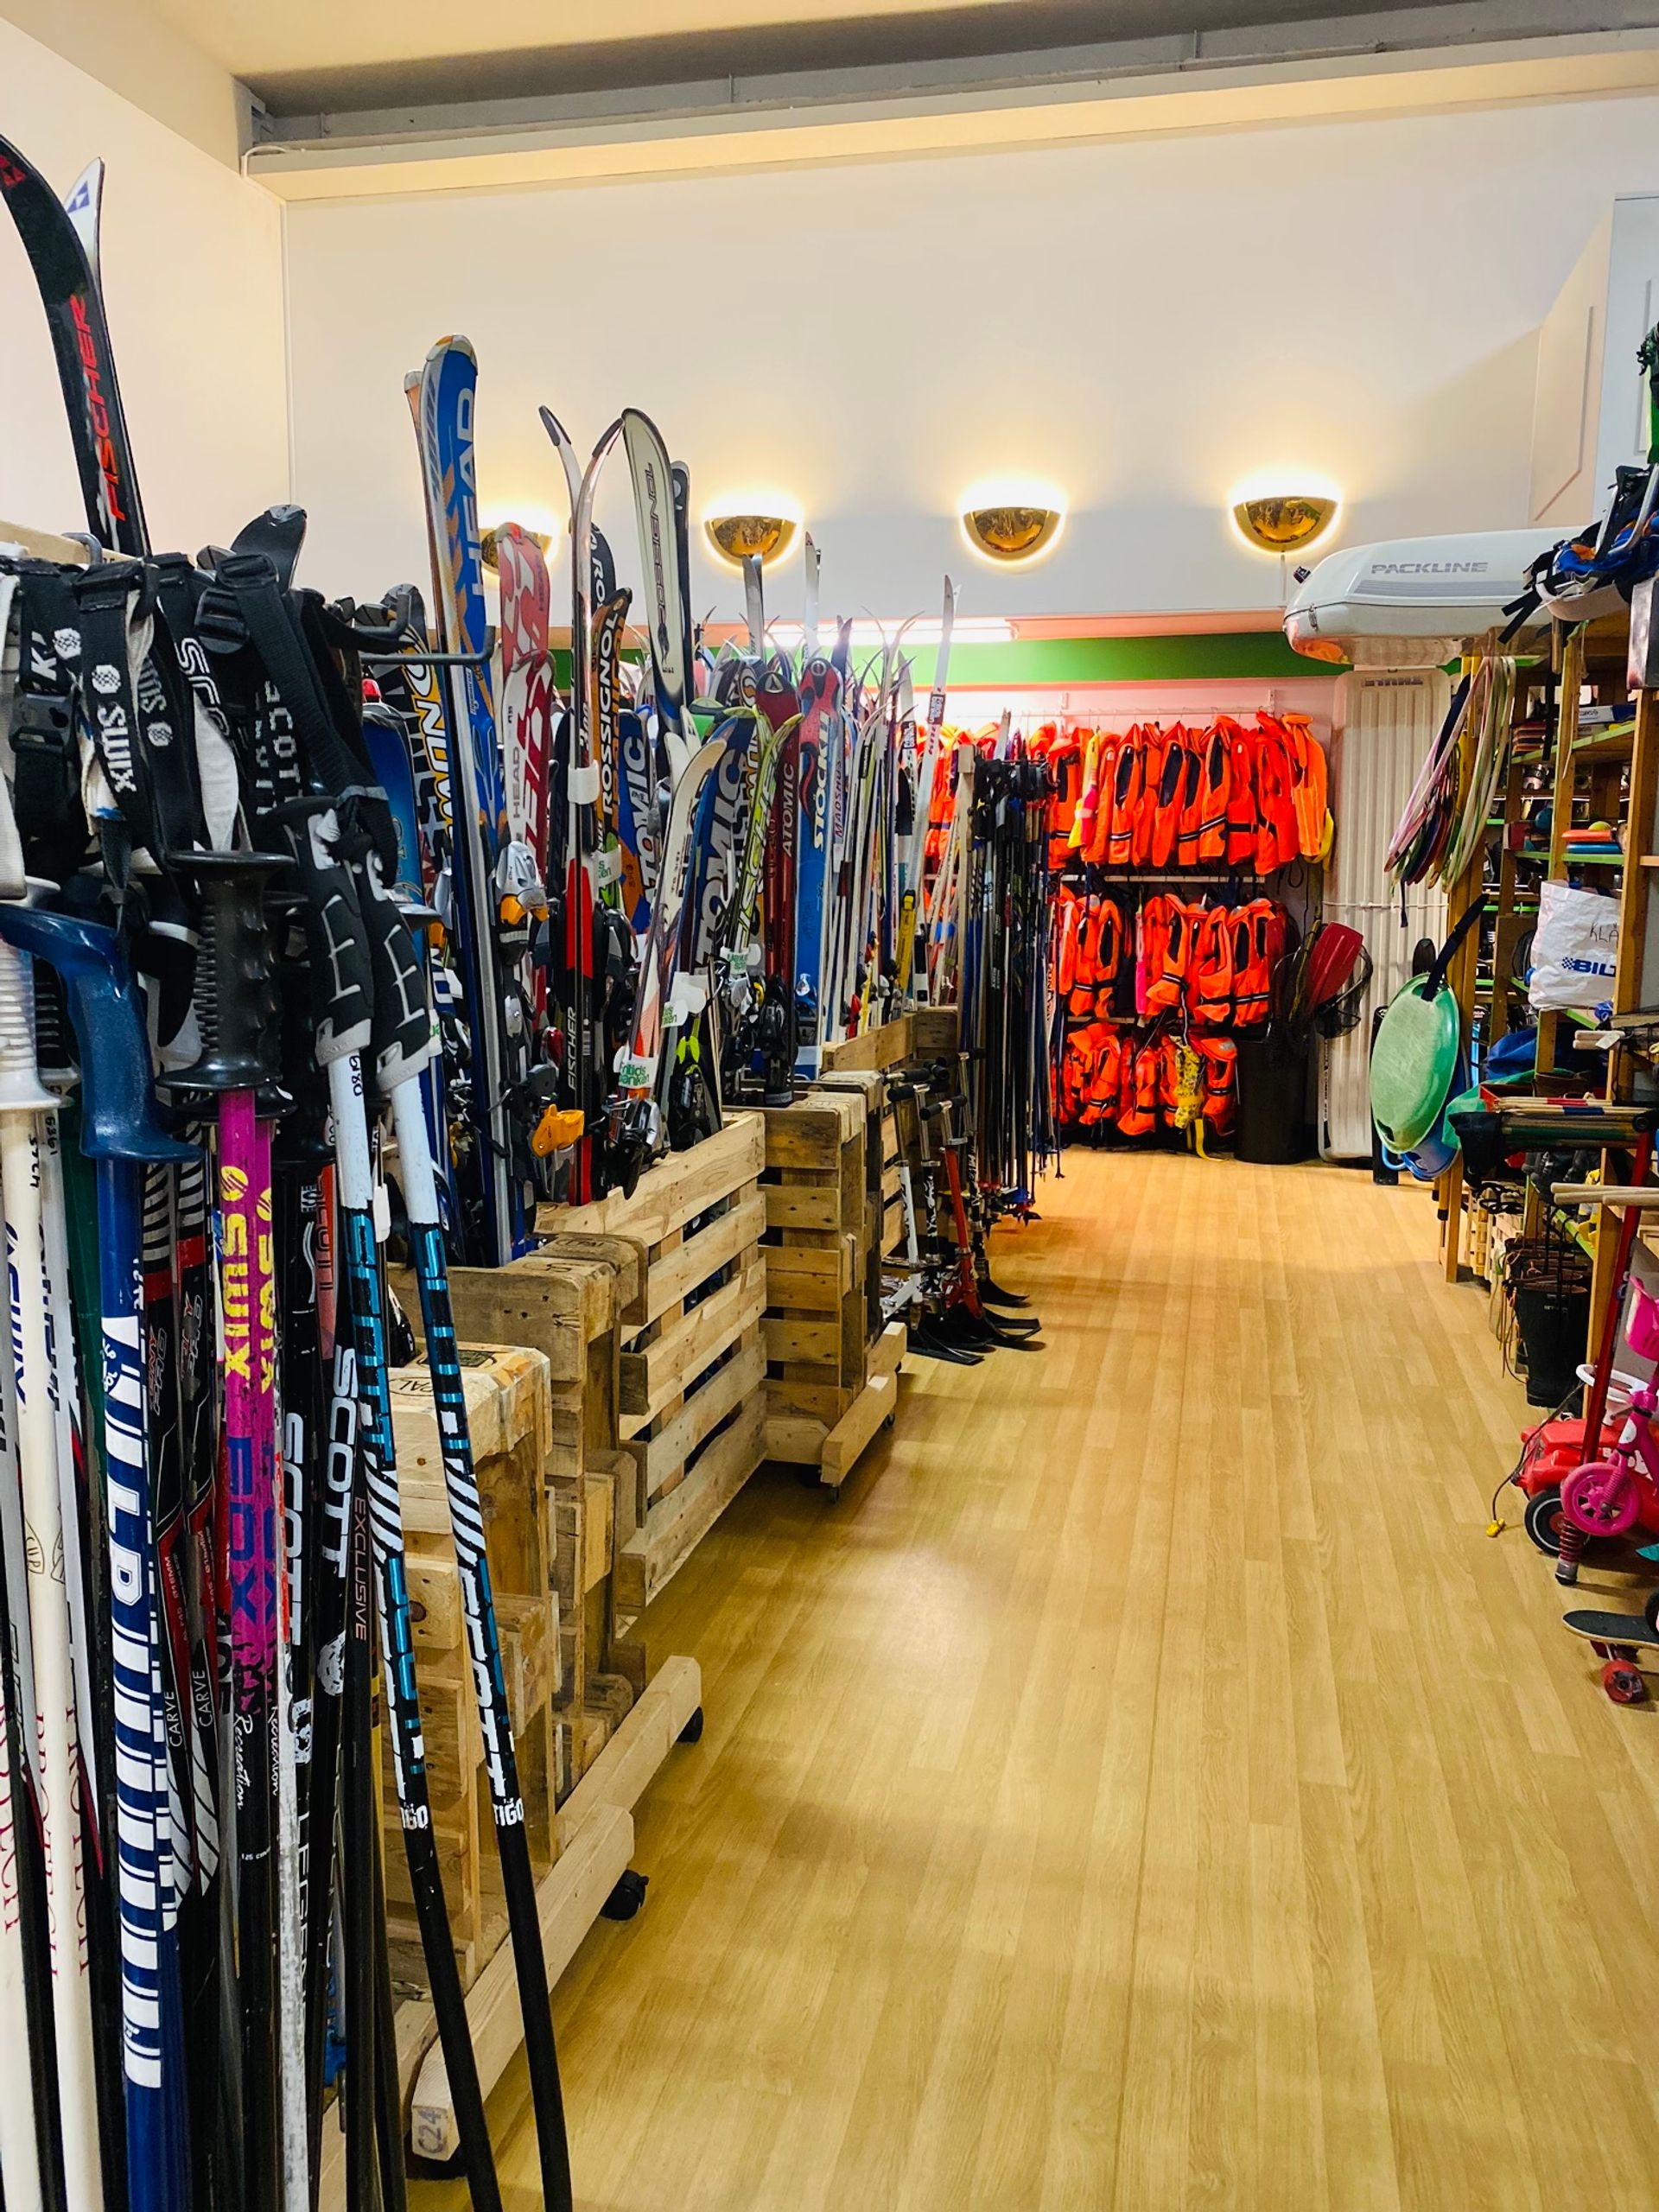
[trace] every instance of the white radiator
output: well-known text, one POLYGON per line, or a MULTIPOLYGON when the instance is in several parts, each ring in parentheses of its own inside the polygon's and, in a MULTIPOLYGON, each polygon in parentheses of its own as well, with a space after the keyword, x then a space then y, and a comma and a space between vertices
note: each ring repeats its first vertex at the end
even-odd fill
POLYGON ((1335 706, 1331 786, 1337 834, 1325 874, 1323 918, 1361 931, 1374 963, 1374 977, 1357 1027, 1321 1049, 1319 1065, 1319 1151, 1328 1160, 1365 1158, 1372 1147, 1367 1076, 1372 1011, 1391 998, 1410 974, 1412 950, 1420 938, 1431 938, 1438 948, 1445 932, 1446 900, 1441 891, 1420 885, 1408 893, 1404 906, 1384 872, 1383 857, 1418 772, 1448 709, 1451 684, 1442 671, 1432 670, 1357 671, 1338 681, 1335 706))

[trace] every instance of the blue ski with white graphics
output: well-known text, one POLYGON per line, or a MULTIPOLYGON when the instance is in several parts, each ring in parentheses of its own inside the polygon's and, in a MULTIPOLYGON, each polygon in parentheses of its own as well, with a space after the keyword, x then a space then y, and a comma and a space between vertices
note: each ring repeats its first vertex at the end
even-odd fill
POLYGON ((527 1251, 532 1238, 535 1188, 526 1130, 514 1137, 511 1095, 527 1075, 530 1050, 528 999, 520 969, 526 948, 505 943, 499 925, 496 877, 506 813, 489 667, 484 659, 487 628, 476 503, 473 431, 478 365, 467 340, 452 335, 435 344, 417 379, 416 429, 424 480, 439 634, 446 652, 467 658, 444 669, 456 874, 454 910, 475 1067, 471 1112, 485 1194, 481 1261, 497 1266, 527 1251))

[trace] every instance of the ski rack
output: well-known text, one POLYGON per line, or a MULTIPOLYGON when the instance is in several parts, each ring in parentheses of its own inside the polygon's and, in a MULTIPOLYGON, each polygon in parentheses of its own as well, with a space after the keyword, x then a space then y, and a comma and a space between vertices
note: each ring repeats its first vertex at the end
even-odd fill
POLYGON ((872 1440, 895 1420, 899 1371, 909 1339, 905 1322, 884 1318, 881 1300, 885 1080, 874 1072, 852 1071, 825 1078, 787 1106, 765 1109, 766 1146, 762 1191, 766 1210, 766 1456, 813 1471, 832 1500, 872 1440))
MULTIPOLYGON (((528 1826, 541 1830, 536 1896, 550 1987, 556 1982, 597 1916, 623 1916, 637 1908, 645 1884, 628 1868, 635 1844, 632 1811, 677 1741, 695 1742, 701 1732, 701 1674, 693 1659, 667 1657, 647 1683, 637 1644, 637 1683, 570 1667, 570 1622, 613 1566, 613 1518, 594 1506, 609 1501, 615 1474, 591 1472, 601 1454, 577 1450, 574 1479, 560 1476, 572 1463, 552 1415, 557 1375, 580 1374, 589 1356, 614 1365, 618 1302, 635 1284, 626 1270, 563 1255, 540 1271, 546 1300, 520 1334, 540 1337, 547 1347, 463 1343, 462 1359, 470 1424, 479 1447, 480 1488, 502 1508, 489 1516, 503 1589, 503 1621, 519 1620, 522 1666, 507 1666, 516 1732, 523 1717, 528 1826), (504 1587, 515 1578, 499 1545, 559 1593, 556 1607, 543 1598, 540 1614, 557 1613, 566 1702, 543 1681, 544 1703, 524 1715, 539 1652, 546 1677, 547 1639, 504 1587), (537 1721, 573 1742, 600 1681, 622 1690, 627 1708, 596 1728, 579 1777, 551 1745, 543 1763, 531 1751, 537 1721), (541 1515, 549 1524, 540 1552, 525 1523, 541 1515), (527 1483, 526 1453, 538 1470, 527 1483)), ((423 1601, 416 1640, 426 1649, 453 1646, 459 1597, 439 1539, 447 1529, 435 1403, 425 1367, 393 1370, 390 1380, 409 1535, 410 1592, 423 1601)), ((399 2091, 413 2152, 437 2162, 454 2157, 461 2140, 431 2002, 423 1996, 400 2005, 394 2021, 399 2091)), ((498 1923, 496 1948, 466 1932, 457 1913, 457 1951, 472 1955, 465 2009, 481 2087, 486 2097, 523 2044, 513 1952, 498 1923)), ((456 1772, 480 1752, 463 1661, 423 1670, 423 1696, 436 1714, 454 1675, 456 1706, 429 1738, 429 1756, 443 1784, 435 1798, 448 1819, 456 1772)), ((506 1307, 529 1307, 536 1274, 523 1261, 506 1269, 456 1269, 453 1287, 458 1308, 474 1320, 480 1299, 492 1299, 498 1323, 506 1307)), ((344 2212, 344 2138, 325 2128, 319 2212, 344 2212)), ((612 1642, 601 1655, 608 1664, 626 1664, 612 1642)))
POLYGON ((87 543, 84 538, 70 537, 0 518, 0 546, 15 546, 31 556, 61 565, 88 566, 91 556, 87 543))
POLYGON ((642 1174, 632 1198, 617 1192, 582 1207, 543 1206, 537 1224, 563 1251, 624 1244, 639 1257, 640 1289, 620 1312, 617 1402, 619 1439, 638 1468, 638 1527, 617 1546, 613 1602, 620 1624, 638 1616, 677 1571, 765 1456, 764 1347, 765 1264, 760 1244, 766 1214, 758 1184, 764 1162, 764 1124, 757 1111, 730 1112, 722 1128, 684 1154, 669 1154, 642 1174))

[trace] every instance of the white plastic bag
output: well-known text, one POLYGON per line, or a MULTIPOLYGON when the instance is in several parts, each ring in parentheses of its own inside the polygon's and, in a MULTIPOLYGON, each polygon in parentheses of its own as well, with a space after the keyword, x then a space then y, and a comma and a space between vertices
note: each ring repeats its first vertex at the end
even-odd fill
POLYGON ((1539 919, 1535 930, 1529 983, 1529 1002, 1536 1010, 1571 1008, 1592 1010, 1604 1018, 1611 1012, 1618 941, 1618 900, 1610 896, 1579 889, 1561 881, 1546 880, 1541 885, 1539 919))

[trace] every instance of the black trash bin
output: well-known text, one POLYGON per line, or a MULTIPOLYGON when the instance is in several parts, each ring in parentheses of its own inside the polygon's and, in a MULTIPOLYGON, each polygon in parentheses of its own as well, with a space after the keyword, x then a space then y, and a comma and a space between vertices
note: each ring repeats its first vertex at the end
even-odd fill
POLYGON ((1255 1164, 1283 1165, 1306 1160, 1315 1152, 1314 1130, 1308 1107, 1310 1046, 1295 1045, 1281 1032, 1262 1039, 1239 1041, 1237 1055, 1238 1106, 1235 1148, 1236 1159, 1255 1164))

